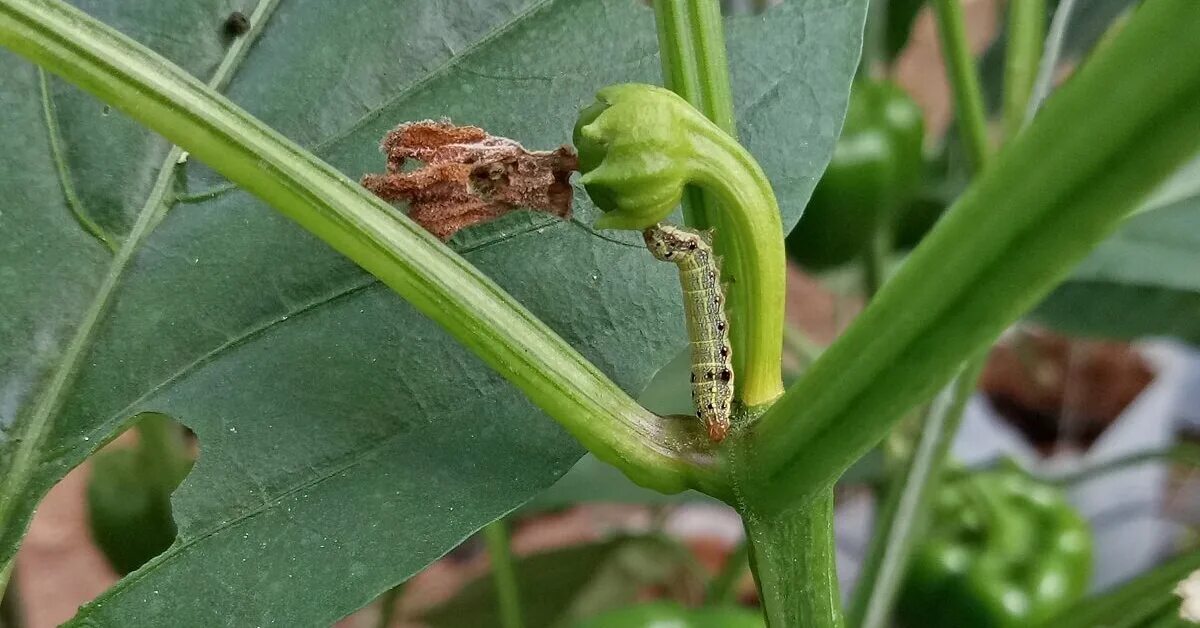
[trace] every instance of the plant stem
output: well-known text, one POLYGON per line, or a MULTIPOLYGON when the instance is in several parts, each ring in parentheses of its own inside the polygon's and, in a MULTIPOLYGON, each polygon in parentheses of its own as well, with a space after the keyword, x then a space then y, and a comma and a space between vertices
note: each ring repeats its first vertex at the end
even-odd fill
POLYGON ((22 628, 25 624, 17 582, 9 582, 7 588, 0 584, 0 628, 22 628))
POLYGON ((758 586, 767 623, 772 628, 840 628, 844 624, 836 574, 835 547, 833 533, 833 489, 826 489, 799 507, 765 516, 748 509, 742 512, 750 548, 750 563, 758 586))
POLYGON ((1005 54, 1003 120, 1005 137, 1010 140, 1025 124, 1028 105, 1037 76, 1045 34, 1045 0, 1009 0, 1008 38, 1006 43, 1005 54))
POLYGON ((930 497, 936 488, 946 463, 953 438, 961 422, 967 402, 974 391, 984 361, 971 360, 952 385, 948 401, 931 408, 923 422, 914 453, 909 459, 903 473, 890 481, 857 587, 848 615, 850 625, 860 628, 883 628, 888 625, 893 604, 907 567, 912 545, 929 509, 930 497))
MULTIPOLYGON (((961 372, 948 387, 949 402, 929 409, 922 418, 916 446, 900 477, 889 482, 867 556, 849 612, 851 625, 863 628, 883 628, 888 624, 895 599, 907 568, 912 545, 929 509, 929 497, 935 490, 946 462, 953 439, 986 361, 986 351, 966 362, 961 372)), ((974 177, 985 168, 989 157, 986 120, 977 71, 966 44, 967 38, 961 5, 958 0, 935 0, 948 78, 955 96, 955 112, 970 152, 974 177)), ((1014 0, 1015 3, 1031 3, 1039 0, 1014 0)), ((1027 86, 1021 102, 1022 106, 1029 92, 1027 86)), ((1020 26, 1028 31, 1027 19, 1020 26)), ((1023 64, 1027 55, 1018 57, 1023 64)))
POLYGON ((790 351, 802 362, 801 366, 806 366, 815 361, 823 350, 822 346, 810 338, 806 333, 792 325, 786 324, 783 330, 783 336, 784 346, 790 351))
POLYGON ((726 492, 716 461, 699 453, 703 444, 690 433, 670 433, 687 428, 668 425, 642 407, 573 348, 481 272, 419 226, 339 172, 276 133, 169 61, 59 0, 0 0, 0 44, 62 76, 186 149, 232 181, 296 221, 381 280, 441 326, 522 391, 596 455, 626 472, 636 482, 667 493, 705 485, 709 494, 726 492))
POLYGON ((1045 42, 1036 80, 1027 105, 1025 116, 1026 122, 1032 119, 1038 109, 1051 91, 1054 81, 1054 77, 1064 44, 1067 29, 1077 0, 1060 0, 1053 16, 1045 42))
POLYGON ((405 583, 403 582, 387 590, 379 599, 379 616, 377 622, 377 628, 389 628, 395 619, 398 603, 402 595, 405 583))
MULTIPOLYGON (((653 0, 664 86, 678 94, 703 113, 704 102, 697 65, 697 55, 691 31, 690 9, 687 0, 653 0)), ((706 229, 712 226, 703 191, 692 186, 685 189, 682 205, 685 224, 698 229, 706 229)))
POLYGON ((887 230, 880 225, 876 225, 860 259, 860 264, 862 273, 864 294, 868 302, 876 294, 885 280, 886 273, 885 269, 886 261, 890 253, 889 248, 890 235, 887 230))
POLYGON ((757 477, 740 483, 761 510, 771 501, 780 509, 832 482, 859 457, 875 445, 909 409, 929 399, 960 370, 962 362, 988 346, 1000 332, 1039 301, 1080 260, 1113 231, 1160 181, 1200 147, 1200 38, 1173 35, 1200 31, 1200 4, 1191 0, 1149 0, 1135 12, 1123 30, 1061 87, 1032 122, 973 183, 849 327, 790 389, 751 427, 757 477))
POLYGON ((496 591, 496 597, 503 628, 523 628, 524 624, 522 617, 520 595, 514 562, 511 552, 508 531, 503 519, 498 519, 484 527, 483 531, 491 564, 492 575, 496 591))
POLYGON ((981 171, 990 152, 988 137, 986 112, 975 62, 968 45, 965 21, 961 0, 933 0, 933 6, 936 13, 944 61, 949 75, 960 133, 966 146, 968 158, 974 171, 981 171))
MULTIPOLYGON (((720 7, 718 0, 653 0, 662 68, 665 86, 681 96, 731 137, 736 137, 736 127, 720 7)), ((686 224, 698 229, 714 228, 719 224, 721 214, 716 197, 690 186, 685 192, 683 207, 686 224)))
POLYGON ((862 78, 873 80, 879 80, 885 77, 887 67, 887 24, 889 17, 889 0, 869 0, 864 30, 862 50, 857 75, 862 78))
POLYGON ((1194 467, 1200 467, 1200 446, 1189 443, 1178 443, 1166 448, 1138 452, 1096 464, 1074 472, 1056 476, 1050 479, 1055 485, 1066 486, 1080 484, 1101 476, 1150 462, 1172 462, 1185 464, 1194 467))
POLYGON ((181 472, 191 462, 186 452, 180 427, 168 416, 156 413, 147 413, 140 416, 135 427, 139 436, 138 455, 141 460, 141 466, 152 480, 163 483, 168 492, 174 489, 181 472))
POLYGON ((749 548, 749 540, 742 540, 727 557, 720 571, 710 582, 706 598, 706 604, 712 606, 728 605, 736 602, 737 585, 748 568, 749 548))

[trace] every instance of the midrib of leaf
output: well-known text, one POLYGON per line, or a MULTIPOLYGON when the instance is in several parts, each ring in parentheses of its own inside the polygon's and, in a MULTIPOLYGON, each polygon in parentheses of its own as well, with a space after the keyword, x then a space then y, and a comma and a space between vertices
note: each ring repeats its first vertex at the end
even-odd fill
POLYGON ((119 245, 114 238, 92 219, 78 196, 62 146, 63 142, 59 126, 56 107, 49 89, 49 81, 43 68, 37 68, 38 79, 50 152, 68 208, 81 227, 90 235, 99 241, 114 254, 118 251, 119 245))
MULTIPOLYGON (((7 530, 16 507, 37 463, 38 453, 52 429, 55 416, 61 409, 64 399, 80 369, 84 357, 92 345, 99 322, 107 311, 132 257, 174 203, 168 193, 173 189, 175 170, 184 154, 181 148, 172 147, 163 161, 154 185, 149 193, 127 238, 116 251, 103 280, 43 393, 39 397, 32 413, 27 421, 22 422, 24 435, 14 438, 16 449, 0 486, 0 530, 7 530)), ((280 0, 261 0, 251 15, 252 30, 232 43, 207 83, 215 89, 222 89, 231 78, 278 4, 280 0)), ((11 557, 0 568, 0 574, 7 574, 11 557)), ((6 583, 0 579, 0 589, 6 583)), ((56 151, 56 160, 61 157, 56 151)))

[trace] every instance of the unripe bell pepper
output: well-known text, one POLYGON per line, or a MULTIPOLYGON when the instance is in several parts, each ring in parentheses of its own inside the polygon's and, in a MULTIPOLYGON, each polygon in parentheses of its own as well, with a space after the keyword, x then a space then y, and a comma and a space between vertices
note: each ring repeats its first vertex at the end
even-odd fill
POLYGON ((912 199, 918 190, 923 164, 922 146, 924 134, 922 111, 901 88, 889 82, 857 81, 853 88, 842 133, 836 144, 832 158, 798 224, 786 241, 791 258, 812 270, 824 270, 846 263, 862 255, 882 227, 889 227, 897 208, 912 199))
POLYGON ((762 628, 765 624, 760 612, 734 607, 720 607, 689 609, 672 602, 654 602, 619 609, 607 612, 578 624, 575 628, 762 628))
POLYGON ((930 528, 914 550, 898 603, 897 615, 904 627, 937 628, 946 627, 999 628, 1036 626, 1077 601, 1085 593, 1090 579, 1092 539, 1088 525, 1055 488, 1038 481, 1011 464, 994 470, 955 473, 935 494, 930 528))

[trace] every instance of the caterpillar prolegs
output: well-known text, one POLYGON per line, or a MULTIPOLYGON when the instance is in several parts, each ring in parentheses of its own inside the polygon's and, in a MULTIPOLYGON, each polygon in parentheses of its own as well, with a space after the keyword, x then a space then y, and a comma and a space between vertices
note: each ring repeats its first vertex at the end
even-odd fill
POLYGON ((673 263, 678 267, 691 353, 691 382, 693 402, 698 416, 707 428, 709 438, 715 442, 723 441, 729 430, 734 386, 727 316, 724 310, 724 296, 721 286, 719 266, 708 235, 662 223, 642 231, 646 246, 656 259, 673 263))

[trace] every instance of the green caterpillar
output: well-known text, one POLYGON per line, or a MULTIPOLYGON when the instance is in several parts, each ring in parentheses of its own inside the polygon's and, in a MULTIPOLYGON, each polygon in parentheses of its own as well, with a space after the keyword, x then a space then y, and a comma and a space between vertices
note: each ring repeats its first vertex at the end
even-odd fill
POLYGON ((673 263, 678 267, 691 350, 691 381, 693 402, 698 416, 707 428, 709 437, 714 443, 723 440, 729 431, 734 385, 728 322, 724 309, 724 297, 721 286, 718 260, 713 252, 709 236, 687 229, 661 223, 642 232, 648 250, 658 259, 673 263))

